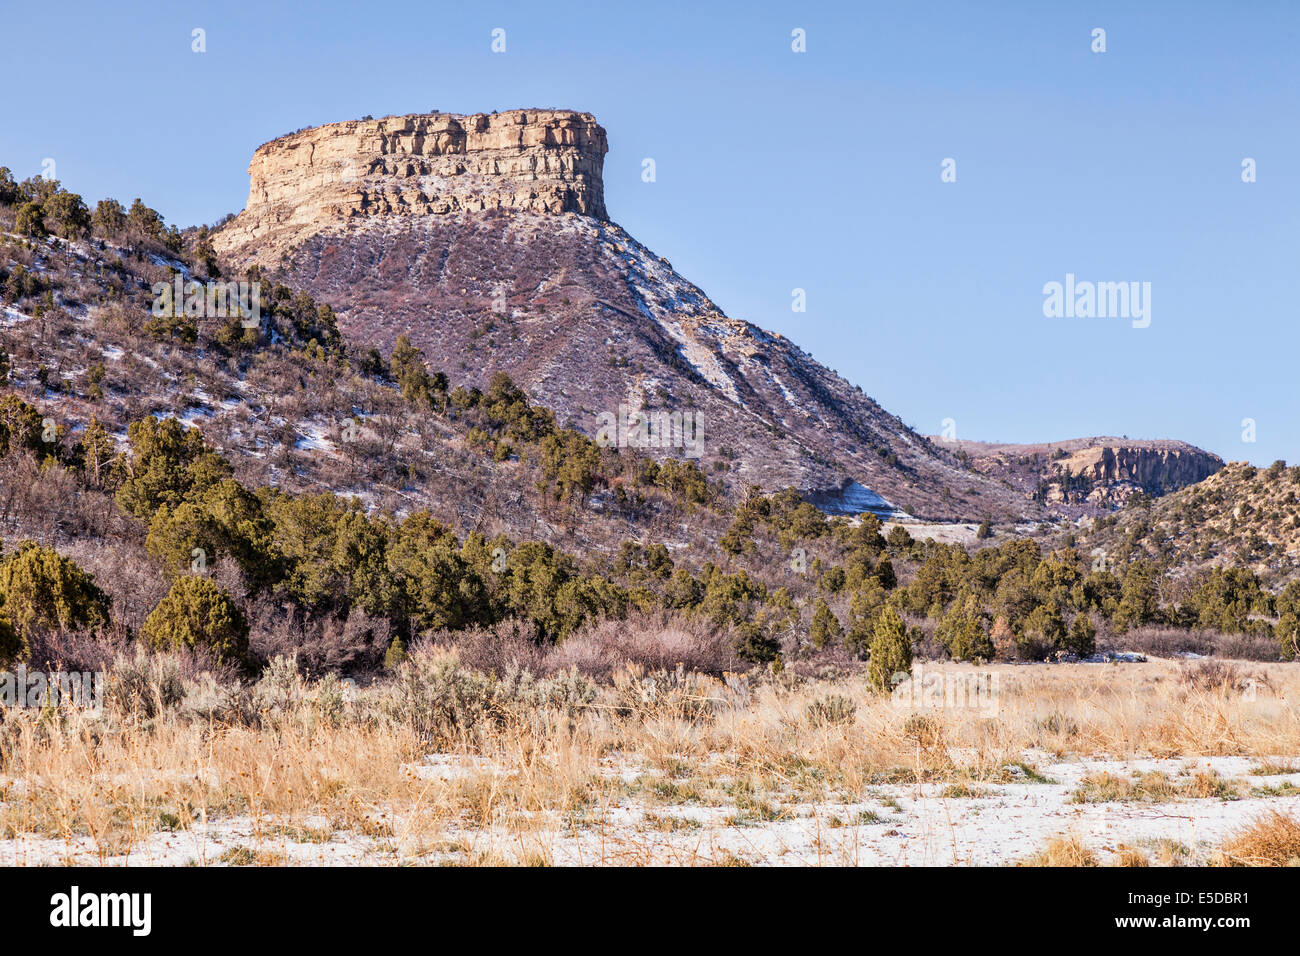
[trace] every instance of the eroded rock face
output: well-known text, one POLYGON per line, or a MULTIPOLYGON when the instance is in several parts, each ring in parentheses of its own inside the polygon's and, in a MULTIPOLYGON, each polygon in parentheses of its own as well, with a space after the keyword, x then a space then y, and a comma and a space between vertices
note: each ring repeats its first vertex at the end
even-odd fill
POLYGON ((1156 497, 1199 482, 1223 468, 1225 462, 1216 455, 1183 442, 1168 440, 1144 440, 1113 438, 1091 438, 1029 445, 947 442, 953 448, 966 453, 975 471, 1007 481, 1053 510, 1069 515, 1099 513, 1121 507, 1136 491, 1156 497))
POLYGON ((1096 484, 1124 482, 1134 485, 1149 494, 1157 495, 1199 482, 1224 466, 1222 460, 1211 454, 1190 446, 1169 443, 1162 445, 1108 445, 1080 450, 1058 462, 1062 472, 1086 478, 1096 484))
POLYGON ((603 158, 608 149, 605 131, 590 114, 555 110, 515 110, 491 115, 421 114, 334 123, 281 137, 258 148, 250 164, 250 191, 246 209, 214 239, 218 252, 268 263, 301 237, 341 223, 385 216, 412 217, 499 209, 550 214, 575 213, 605 220, 602 176, 603 158))

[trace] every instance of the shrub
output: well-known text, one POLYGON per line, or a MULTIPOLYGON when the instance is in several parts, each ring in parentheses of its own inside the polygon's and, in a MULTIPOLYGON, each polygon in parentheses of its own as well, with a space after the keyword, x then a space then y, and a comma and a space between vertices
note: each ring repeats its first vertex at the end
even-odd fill
POLYGON ((1191 691, 1201 693, 1218 693, 1233 694, 1247 691, 1252 685, 1253 678, 1244 675, 1236 665, 1215 659, 1207 659, 1188 665, 1180 671, 1179 681, 1191 691))
POLYGON ((1047 651, 1062 648, 1067 636, 1067 629, 1059 609, 1054 603, 1039 605, 1028 615, 1022 627, 1021 640, 1028 650, 1031 646, 1035 656, 1040 657, 1047 651))
POLYGON ((1157 622, 1160 616, 1159 597, 1159 576, 1154 566, 1148 562, 1139 561, 1131 565, 1125 573, 1119 603, 1114 616, 1113 625, 1117 633, 1122 633, 1131 628, 1157 622))
POLYGON ((842 695, 831 694, 814 700, 807 705, 805 714, 811 726, 818 727, 839 724, 851 724, 855 718, 857 705, 852 699, 842 695))
POLYGON ((738 667, 728 627, 715 625, 704 617, 660 612, 633 612, 626 621, 607 618, 587 624, 547 654, 543 667, 547 673, 576 667, 579 672, 598 680, 609 680, 617 671, 631 667, 641 667, 648 671, 669 670, 679 666, 687 671, 719 676, 738 667))
POLYGON ((1079 657, 1087 657, 1093 654, 1096 648, 1095 640, 1096 628, 1087 614, 1081 613, 1075 617, 1063 642, 1063 649, 1079 657))
POLYGON ((40 203, 28 202, 18 207, 14 225, 14 231, 30 237, 40 238, 49 234, 44 219, 44 212, 40 203))
MULTIPOLYGON (((37 628, 62 632, 77 629, 98 629, 109 623, 110 600, 88 574, 72 561, 54 550, 26 540, 0 566, 0 596, 3 600, 3 614, 17 631, 25 651, 27 641, 37 628)), ((0 659, 6 643, 0 636, 0 659)))
POLYGON ((141 639, 154 650, 203 650, 211 653, 219 664, 241 662, 247 659, 249 626, 242 612, 229 596, 210 580, 200 576, 184 576, 176 581, 167 595, 149 615, 140 632, 141 639))
POLYGON ((10 394, 0 397, 0 456, 22 449, 39 454, 43 443, 41 439, 43 427, 41 414, 38 409, 14 395, 10 394))
POLYGON ((405 644, 399 636, 393 638, 385 654, 384 663, 385 668, 391 670, 395 670, 409 657, 405 644))
POLYGON ((773 637, 765 633, 761 627, 752 622, 743 622, 736 626, 737 636, 733 645, 737 656, 746 661, 761 664, 774 661, 780 656, 780 643, 773 637))
POLYGON ((687 672, 680 666, 673 671, 663 670, 646 671, 634 665, 614 674, 612 698, 614 711, 621 716, 642 721, 655 718, 677 719, 693 722, 709 720, 726 701, 719 691, 720 685, 707 676, 687 672))
POLYGON ((573 721, 581 709, 595 701, 596 687, 572 671, 541 680, 526 672, 511 671, 500 677, 461 667, 454 653, 423 646, 416 649, 398 671, 397 678, 384 699, 384 709, 390 720, 407 727, 427 741, 447 741, 480 734, 483 730, 510 721, 546 720, 550 716, 573 721))
POLYGON ((912 665, 912 649, 903 620, 892 607, 886 607, 877 619, 870 645, 870 658, 868 672, 870 684, 880 691, 887 691, 893 686, 895 674, 910 674, 912 665))
POLYGON ((1099 867, 1100 863, 1095 853, 1075 834, 1051 837, 1039 851, 1017 864, 1021 866, 1040 867, 1099 867))
POLYGON ((1284 660, 1294 660, 1297 656, 1297 651, 1300 647, 1300 582, 1291 581, 1277 599, 1278 622, 1274 629, 1274 634, 1279 646, 1280 654, 1284 660))
POLYGON ((185 698, 185 690, 178 664, 172 657, 150 655, 138 646, 133 657, 118 656, 109 670, 106 683, 106 700, 120 714, 151 718, 168 709, 178 706, 185 698))
POLYGON ((1300 865, 1300 822, 1293 817, 1274 811, 1270 815, 1260 818, 1229 838, 1212 861, 1213 865, 1226 866, 1266 866, 1275 867, 1300 865))
MULTIPOLYGON (((525 619, 509 618, 488 626, 476 626, 458 631, 441 630, 430 635, 429 644, 454 647, 459 662, 462 667, 499 676, 511 671, 546 672, 546 663, 551 645, 544 641, 536 625, 525 619)), ((569 645, 567 641, 557 648, 562 655, 569 645)), ((579 669, 587 673, 584 663, 578 663, 579 669)))
POLYGON ((163 504, 176 507, 190 492, 204 490, 231 476, 231 467, 208 447, 197 430, 187 430, 174 418, 159 420, 148 417, 131 423, 127 429, 132 452, 128 470, 130 476, 117 491, 116 500, 123 509, 146 523, 163 504))
POLYGON ((305 684, 299 671, 299 663, 296 655, 277 655, 268 662, 253 689, 252 697, 258 713, 283 712, 299 705, 305 696, 305 684))
POLYGON ((14 661, 26 656, 27 650, 27 644, 0 607, 0 666, 7 666, 14 661))
POLYGON ((249 607, 250 628, 249 641, 250 652, 257 660, 269 660, 278 655, 295 656, 304 672, 316 674, 336 671, 359 674, 378 670, 382 665, 385 652, 391 642, 393 627, 387 618, 368 615, 361 609, 353 609, 345 618, 324 616, 309 617, 304 620, 285 614, 280 603, 264 596, 255 600, 249 607))
POLYGON ((939 641, 944 644, 954 660, 962 661, 993 658, 995 651, 993 641, 982 625, 979 606, 972 595, 959 599, 940 624, 936 635, 939 641))
POLYGON ((934 750, 943 746, 944 742, 944 732, 942 723, 934 716, 929 714, 914 714, 907 715, 902 726, 902 732, 905 737, 914 741, 926 750, 934 750))
POLYGON ((1249 635, 1223 635, 1218 638, 1215 653, 1226 658, 1255 661, 1276 661, 1279 657, 1277 640, 1257 634, 1249 635))

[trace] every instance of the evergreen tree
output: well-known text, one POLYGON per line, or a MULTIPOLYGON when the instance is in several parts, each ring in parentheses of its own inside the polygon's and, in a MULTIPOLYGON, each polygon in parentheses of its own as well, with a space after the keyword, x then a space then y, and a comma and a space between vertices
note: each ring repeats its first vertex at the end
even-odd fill
POLYGON ((0 595, 0 667, 8 667, 14 663, 25 658, 29 652, 28 644, 6 615, 3 604, 3 595, 0 595))
POLYGON ((53 550, 31 541, 25 541, 0 564, 0 593, 3 597, 3 613, 26 642, 36 628, 62 632, 71 630, 103 627, 109 622, 110 601, 91 576, 72 561, 53 550))
POLYGON ((810 638, 815 648, 822 649, 829 645, 838 643, 842 634, 842 629, 838 620, 825 601, 819 598, 816 602, 810 628, 810 638))
POLYGON ((991 660, 995 653, 993 643, 983 624, 983 615, 977 599, 973 593, 966 592, 954 602, 952 607, 942 620, 936 633, 937 638, 948 650, 955 661, 991 660))
POLYGON ((110 198, 106 198, 97 203, 95 211, 92 216, 91 223, 96 232, 106 237, 118 235, 126 228, 127 220, 125 211, 119 202, 110 198))
POLYGON ((870 659, 868 667, 868 675, 871 685, 879 691, 889 692, 896 682, 896 674, 910 675, 912 664, 912 646, 903 621, 894 608, 886 606, 877 618, 870 646, 870 659))
POLYGON ((1144 561, 1138 561, 1131 564, 1124 575, 1119 602, 1114 615, 1113 626, 1118 633, 1140 626, 1155 622, 1159 619, 1159 576, 1154 564, 1144 561))
POLYGON ((242 612, 229 596, 207 577, 189 575, 177 579, 166 596, 146 619, 140 633, 141 640, 157 651, 202 650, 210 652, 218 663, 244 663, 247 658, 249 626, 242 612))
POLYGON ((55 230, 60 237, 70 240, 84 236, 89 230, 91 223, 90 213, 80 195, 66 191, 59 191, 44 206, 45 217, 55 224, 55 230))
POLYGON ((1079 612, 1075 617, 1071 624, 1062 649, 1082 658, 1091 656, 1095 651, 1095 641, 1096 629, 1088 614, 1079 612))
POLYGON ((15 231, 31 238, 41 238, 49 234, 45 222, 45 213, 40 203, 34 202, 25 202, 18 207, 14 227, 15 231))
POLYGON ((391 642, 385 654, 384 665, 387 670, 395 670, 408 659, 408 653, 406 647, 400 636, 396 636, 391 642))

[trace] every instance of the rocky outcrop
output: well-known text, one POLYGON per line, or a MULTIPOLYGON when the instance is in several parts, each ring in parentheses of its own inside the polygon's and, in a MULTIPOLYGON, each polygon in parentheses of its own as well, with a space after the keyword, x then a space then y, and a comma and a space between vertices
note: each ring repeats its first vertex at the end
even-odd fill
POLYGON ((1121 482, 1133 485, 1152 495, 1158 495, 1199 482, 1223 467, 1223 461, 1215 455, 1187 445, 1172 442, 1140 445, 1105 445, 1083 449, 1054 463, 1064 475, 1081 476, 1098 485, 1121 482))
POLYGON ((1181 441, 1110 438, 1090 438, 1038 444, 1000 444, 935 440, 966 456, 975 471, 1007 481, 1026 495, 1066 514, 1096 513, 1120 506, 1135 492, 1157 497, 1201 481, 1225 467, 1221 457, 1181 441))
POLYGON ((418 217, 499 209, 550 214, 574 213, 605 220, 602 176, 603 158, 608 149, 605 131, 590 114, 557 110, 514 110, 490 115, 420 114, 342 122, 300 131, 269 142, 256 151, 249 166, 250 190, 246 209, 214 239, 218 253, 270 263, 301 237, 351 221, 375 216, 418 217))

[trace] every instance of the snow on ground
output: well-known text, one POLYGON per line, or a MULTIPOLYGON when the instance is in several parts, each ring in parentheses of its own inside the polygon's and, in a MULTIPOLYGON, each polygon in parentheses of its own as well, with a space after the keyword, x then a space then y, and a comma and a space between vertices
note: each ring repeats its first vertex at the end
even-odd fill
POLYGON ((303 421, 296 424, 296 428, 301 437, 294 443, 297 449, 307 451, 327 451, 334 449, 334 444, 327 436, 327 430, 325 426, 311 422, 303 421))
POLYGON ((842 488, 830 491, 812 493, 807 496, 811 502, 824 512, 834 515, 854 515, 869 512, 881 517, 897 521, 910 519, 911 516, 868 488, 855 481, 851 481, 842 488))
POLYGON ((161 267, 173 269, 181 273, 185 280, 188 280, 192 277, 188 266, 178 260, 162 256, 151 252, 146 254, 153 265, 161 267))
POLYGON ((777 387, 789 405, 799 409, 799 402, 796 395, 792 394, 779 376, 773 373, 768 370, 769 377, 777 387))
MULTIPOLYGON (((1084 761, 1038 765, 1050 782, 970 786, 979 796, 945 796, 946 784, 876 786, 861 802, 836 804, 793 803, 780 806, 778 819, 767 822, 744 821, 733 807, 652 808, 657 828, 665 817, 679 816, 688 829, 648 834, 636 824, 645 819, 646 807, 622 806, 610 809, 607 825, 557 840, 551 850, 555 863, 630 862, 674 862, 693 852, 710 861, 736 857, 752 863, 787 865, 1007 865, 1032 855, 1052 836, 1074 834, 1104 857, 1122 843, 1148 847, 1156 841, 1172 841, 1189 849, 1193 860, 1202 858, 1234 829, 1273 809, 1294 813, 1300 809, 1300 796, 1181 800, 1165 803, 1074 803, 1073 794, 1085 774, 1161 771, 1176 779, 1196 771, 1212 770, 1229 779, 1244 775, 1257 762, 1243 758, 1201 758, 1180 760, 1084 761)), ((1300 773, 1274 777, 1250 777, 1241 789, 1286 781, 1300 785, 1300 773)))
MULTIPOLYGON (((213 410, 205 406, 194 406, 187 409, 176 418, 186 428, 195 428, 202 421, 213 417, 213 410)), ((170 416, 165 413, 155 413, 155 417, 161 420, 170 416)))
POLYGON ((211 865, 230 861, 240 849, 254 849, 277 859, 262 860, 297 865, 357 865, 380 862, 380 854, 372 840, 322 840, 302 828, 277 826, 270 820, 241 817, 215 823, 198 823, 186 830, 155 832, 127 851, 114 852, 114 848, 99 849, 90 837, 67 841, 24 835, 0 842, 0 867, 54 865, 170 866, 211 865))
POLYGON ((882 534, 887 535, 894 525, 901 525, 913 539, 924 540, 931 540, 944 544, 968 544, 977 541, 978 525, 973 523, 919 523, 894 521, 882 523, 882 534))
MULTIPOLYGON (((715 863, 739 861, 775 865, 1009 865, 1032 855, 1054 836, 1074 835, 1099 854, 1104 864, 1122 843, 1143 849, 1155 859, 1156 844, 1179 845, 1188 863, 1202 863, 1228 834, 1271 810, 1300 813, 1300 795, 1264 796, 1258 788, 1300 787, 1300 772, 1266 775, 1252 774, 1259 761, 1242 757, 1053 761, 1043 754, 1025 754, 1047 782, 971 784, 956 794, 945 784, 871 786, 856 802, 770 802, 773 810, 758 816, 736 806, 662 802, 634 784, 654 774, 631 762, 612 759, 603 772, 633 786, 617 802, 591 807, 578 820, 570 813, 525 813, 529 826, 473 826, 466 817, 441 829, 435 848, 407 836, 409 820, 379 817, 378 836, 332 830, 324 819, 290 822, 248 816, 204 822, 182 831, 153 833, 130 849, 97 848, 90 836, 67 841, 25 833, 0 841, 0 866, 61 864, 174 865, 260 861, 310 865, 437 863, 466 858, 461 853, 482 853, 513 861, 543 860, 562 865, 715 863), (1126 778, 1153 771, 1183 783, 1196 773, 1213 773, 1237 786, 1240 799, 1187 798, 1158 803, 1127 802, 1077 803, 1073 798, 1084 776, 1107 773, 1126 778)), ((454 787, 499 771, 487 758, 434 754, 408 769, 432 785, 454 787)))
POLYGON ((723 368, 716 354, 706 345, 696 338, 686 333, 681 323, 659 315, 642 302, 641 309, 646 316, 659 324, 679 345, 679 354, 707 381, 721 392, 729 400, 738 405, 744 404, 740 398, 734 382, 723 368))
POLYGON ((629 236, 620 234, 617 246, 606 244, 606 253, 626 267, 631 289, 643 314, 656 323, 678 343, 680 355, 707 381, 737 405, 743 405, 735 384, 727 373, 714 350, 702 339, 705 335, 717 340, 732 335, 732 330, 723 324, 705 321, 706 317, 718 315, 716 308, 698 288, 678 275, 671 267, 629 236), (682 326, 683 316, 699 324, 689 332, 682 326))

